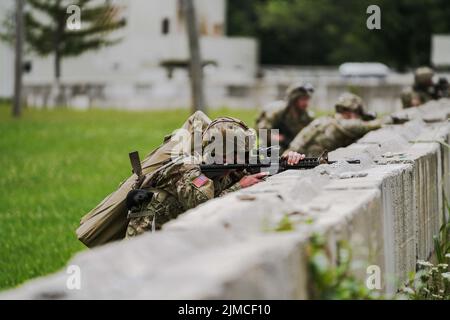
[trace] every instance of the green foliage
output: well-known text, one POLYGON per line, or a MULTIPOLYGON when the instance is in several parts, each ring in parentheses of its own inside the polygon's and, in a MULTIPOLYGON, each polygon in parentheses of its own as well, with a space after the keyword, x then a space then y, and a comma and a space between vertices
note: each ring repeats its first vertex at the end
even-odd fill
MULTIPOLYGON (((10 105, 2 105, 0 109, 0 165, 1 171, 0 192, 0 289, 16 286, 27 279, 47 274, 63 267, 73 254, 86 248, 76 239, 75 230, 79 224, 80 218, 96 205, 107 195, 116 189, 119 183, 129 176, 131 171, 128 156, 129 151, 137 150, 144 156, 163 141, 164 136, 180 126, 190 114, 188 110, 133 112, 107 110, 91 110, 84 112, 65 109, 49 110, 35 110, 25 109, 21 120, 17 121, 10 116, 10 105)), ((211 117, 222 115, 235 116, 251 124, 256 114, 256 110, 240 110, 223 109, 211 111, 211 117)))
POLYGON ((362 281, 358 280, 352 273, 352 260, 351 249, 346 243, 342 241, 338 243, 337 261, 332 261, 331 255, 327 250, 325 240, 321 237, 316 235, 311 238, 308 250, 309 262, 309 268, 312 279, 310 285, 310 294, 312 299, 330 300, 357 299, 375 299, 380 298, 377 292, 369 290, 362 281))
POLYGON ((56 51, 60 52, 61 56, 76 56, 88 50, 98 49, 104 46, 114 44, 116 41, 106 39, 105 35, 110 32, 120 28, 126 24, 124 20, 119 18, 119 9, 107 3, 100 5, 92 6, 93 0, 82 0, 67 2, 56 0, 51 1, 45 0, 27 0, 29 7, 25 14, 26 32, 26 38, 28 43, 34 51, 41 55, 47 55, 56 51), (68 30, 66 27, 66 22, 68 15, 66 11, 69 4, 77 4, 81 8, 82 30, 68 30), (49 19, 48 23, 42 22, 42 18, 38 18, 37 13, 46 15, 49 19), (55 44, 55 39, 60 40, 55 44))
POLYGON ((322 0, 267 0, 249 1, 229 0, 228 10, 229 34, 234 35, 244 35, 257 37, 261 46, 261 63, 267 64, 322 65, 333 65, 351 61, 380 61, 400 70, 430 63, 431 35, 437 33, 450 33, 450 7, 447 0, 354 0, 344 1, 322 0), (367 30, 366 21, 369 16, 366 12, 368 5, 378 5, 381 9, 381 30, 367 30))
MULTIPOLYGON (((59 64, 59 60, 64 57, 77 56, 89 50, 96 50, 117 43, 118 39, 110 39, 106 36, 113 31, 119 29, 125 25, 125 20, 120 17, 120 9, 106 2, 101 4, 95 4, 94 0, 63 1, 59 0, 26 0, 24 16, 25 24, 25 38, 27 46, 27 50, 34 52, 41 56, 46 56, 50 54, 55 54, 56 63, 59 64), (78 5, 81 9, 81 30, 69 30, 66 26, 67 20, 70 16, 67 12, 68 5, 78 5)), ((4 23, 7 32, 1 36, 2 39, 12 42, 14 39, 14 33, 12 20, 14 16, 11 14, 4 23)), ((59 66, 57 66, 55 72, 56 79, 59 77, 59 66)))
MULTIPOLYGON (((411 300, 450 300, 450 272, 448 263, 440 263, 436 265, 429 262, 419 260, 417 264, 419 271, 416 273, 411 274, 408 284, 401 290, 401 294, 411 300)), ((450 254, 446 254, 445 256, 448 262, 450 262, 450 254)))
POLYGON ((438 234, 433 236, 433 240, 435 252, 436 259, 438 263, 446 263, 446 254, 450 254, 450 206, 446 197, 444 193, 443 197, 446 210, 443 211, 443 215, 442 220, 443 222, 439 230, 438 234))
MULTIPOLYGON (((308 249, 309 261, 309 266, 312 277, 312 282, 310 288, 312 299, 386 299, 375 291, 371 291, 352 275, 351 271, 351 250, 344 242, 338 243, 337 261, 331 261, 330 254, 327 250, 324 239, 316 235, 312 238, 308 249)), ((444 222, 438 235, 434 237, 436 264, 430 262, 419 260, 417 263, 417 272, 411 273, 407 284, 401 288, 397 294, 391 298, 398 299, 421 300, 450 300, 450 270, 449 266, 450 262, 450 225, 448 217, 444 217, 444 222)), ((447 214, 450 213, 450 207, 446 199, 447 214)))
POLYGON ((284 215, 282 219, 279 221, 277 226, 274 231, 279 232, 289 231, 293 231, 294 230, 294 226, 288 215, 284 215))
POLYGON ((450 300, 450 271, 449 267, 450 259, 450 224, 449 220, 450 208, 449 203, 444 195, 444 202, 447 210, 443 217, 443 223, 439 231, 439 234, 434 236, 433 238, 435 253, 437 264, 420 260, 417 263, 418 272, 410 274, 410 278, 407 284, 401 291, 401 295, 404 295, 406 298, 414 300, 450 300))

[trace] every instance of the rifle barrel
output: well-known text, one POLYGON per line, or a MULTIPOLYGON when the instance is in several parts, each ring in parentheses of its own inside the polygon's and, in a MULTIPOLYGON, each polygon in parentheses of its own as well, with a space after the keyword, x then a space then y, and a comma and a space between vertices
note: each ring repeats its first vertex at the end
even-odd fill
MULTIPOLYGON (((361 163, 360 160, 346 160, 344 161, 350 164, 359 164, 361 163)), ((328 161, 328 164, 333 164, 339 162, 337 161, 328 161)))
MULTIPOLYGON (((315 167, 321 164, 332 164, 338 161, 330 161, 323 163, 320 159, 316 158, 306 158, 295 165, 289 165, 285 163, 274 163, 238 164, 201 164, 200 167, 201 171, 207 172, 227 170, 236 170, 268 168, 269 167, 278 165, 282 171, 292 169, 310 169, 315 167)), ((347 160, 346 162, 350 164, 360 164, 360 160, 347 160)))

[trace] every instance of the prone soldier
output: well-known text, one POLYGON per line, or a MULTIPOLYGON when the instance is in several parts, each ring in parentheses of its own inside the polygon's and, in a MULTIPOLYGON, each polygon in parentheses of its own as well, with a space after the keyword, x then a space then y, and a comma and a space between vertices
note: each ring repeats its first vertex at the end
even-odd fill
POLYGON ((382 120, 376 120, 374 116, 367 113, 364 108, 363 101, 359 96, 349 93, 344 93, 339 99, 335 107, 336 114, 333 116, 322 117, 315 120, 300 132, 290 144, 287 151, 294 151, 304 153, 309 156, 315 156, 321 154, 326 150, 331 151, 341 147, 347 146, 359 139, 372 130, 380 128, 382 124, 389 123, 389 118, 382 120))
MULTIPOLYGON (((175 218, 182 213, 203 203, 210 199, 221 196, 237 190, 251 186, 262 181, 267 174, 265 173, 250 174, 244 171, 227 170, 217 174, 203 173, 200 169, 200 164, 191 155, 174 160, 161 167, 152 174, 147 190, 143 187, 143 192, 151 192, 152 196, 141 195, 137 198, 147 200, 140 204, 132 204, 139 209, 130 211, 129 216, 129 222, 126 233, 126 238, 130 238, 151 230, 158 230, 167 222, 175 218)), ((253 143, 257 140, 251 137, 254 133, 241 121, 233 118, 226 117, 213 120, 202 134, 202 160, 207 163, 211 163, 215 159, 221 158, 223 162, 234 161, 246 161, 240 158, 242 154, 247 155, 253 148, 253 143), (217 149, 217 138, 222 138, 222 142, 217 149), (228 147, 232 144, 233 148, 228 147)), ((292 152, 284 157, 289 164, 296 164, 305 156, 292 152)), ((139 194, 135 192, 133 197, 139 194)))

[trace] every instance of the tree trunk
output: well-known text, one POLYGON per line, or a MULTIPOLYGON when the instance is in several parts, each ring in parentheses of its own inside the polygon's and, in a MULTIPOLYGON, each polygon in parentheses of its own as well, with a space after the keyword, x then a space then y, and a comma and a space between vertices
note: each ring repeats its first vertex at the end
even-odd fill
POLYGON ((55 50, 54 59, 54 86, 55 98, 54 103, 56 107, 60 107, 65 105, 65 101, 60 79, 61 75, 61 57, 60 53, 58 49, 55 50))
POLYGON ((12 113, 14 117, 20 117, 21 113, 22 95, 22 82, 23 64, 22 60, 23 54, 23 8, 24 0, 17 0, 16 2, 15 35, 16 33, 15 42, 15 72, 14 93, 14 97, 13 108, 12 113))
POLYGON ((184 7, 186 19, 190 53, 190 75, 192 98, 192 111, 194 112, 198 110, 202 111, 206 113, 203 88, 203 76, 201 52, 200 51, 199 36, 194 5, 192 0, 184 0, 184 7))
POLYGON ((65 27, 64 21, 60 21, 57 27, 54 37, 54 44, 53 42, 54 50, 54 82, 52 90, 53 92, 53 103, 55 107, 60 107, 65 105, 65 99, 61 84, 61 65, 62 57, 60 47, 61 35, 65 27))
POLYGON ((56 82, 59 82, 61 74, 61 59, 60 55, 59 50, 56 50, 55 54, 54 67, 54 74, 56 82))

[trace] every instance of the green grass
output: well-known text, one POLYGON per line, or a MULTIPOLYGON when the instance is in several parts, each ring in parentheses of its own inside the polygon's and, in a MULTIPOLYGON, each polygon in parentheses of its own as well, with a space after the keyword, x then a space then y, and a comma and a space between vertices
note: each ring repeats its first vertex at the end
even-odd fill
MULTIPOLYGON (((9 106, 0 104, 0 290, 13 287, 28 279, 50 273, 60 269, 76 252, 87 249, 77 240, 75 234, 80 218, 117 187, 119 183, 129 176, 130 170, 128 155, 129 151, 138 150, 143 156, 160 144, 164 136, 182 124, 189 115, 187 110, 136 112, 105 110, 75 111, 63 109, 59 110, 25 110, 21 119, 11 119, 9 106)), ((255 110, 236 110, 222 109, 210 113, 210 118, 222 115, 231 115, 239 118, 252 125, 256 114, 255 110)))

